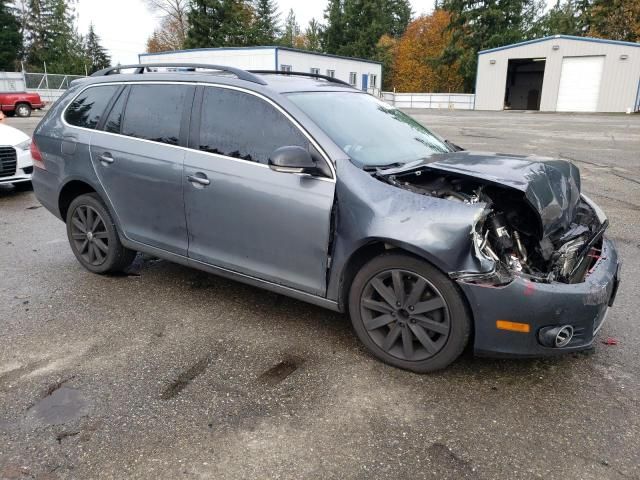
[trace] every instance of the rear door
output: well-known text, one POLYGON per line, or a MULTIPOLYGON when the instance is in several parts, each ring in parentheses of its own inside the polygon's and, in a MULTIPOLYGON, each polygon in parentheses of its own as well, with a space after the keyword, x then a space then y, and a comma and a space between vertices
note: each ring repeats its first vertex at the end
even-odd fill
POLYGON ((297 145, 308 149, 315 155, 320 155, 306 135, 280 108, 265 98, 237 89, 208 86, 202 88, 195 102, 194 116, 200 128, 194 128, 185 162, 184 182, 185 204, 189 234, 189 258, 318 295, 325 295, 330 224, 335 185, 335 179, 277 172, 268 167, 268 157, 279 147, 297 145))
POLYGON ((91 155, 95 171, 114 208, 126 236, 132 240, 177 254, 187 256, 187 234, 184 209, 182 174, 188 128, 188 122, 195 87, 183 84, 164 84, 134 84, 123 90, 101 127, 103 131, 95 131, 91 140, 91 155))

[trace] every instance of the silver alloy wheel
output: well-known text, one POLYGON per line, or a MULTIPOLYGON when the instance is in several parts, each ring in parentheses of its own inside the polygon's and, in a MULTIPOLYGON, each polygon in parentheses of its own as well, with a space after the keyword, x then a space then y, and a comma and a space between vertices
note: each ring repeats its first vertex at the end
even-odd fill
POLYGON ((375 344, 388 354, 405 361, 421 361, 434 356, 444 347, 451 333, 451 326, 449 308, 443 296, 433 284, 419 274, 401 269, 391 269, 378 273, 368 281, 362 293, 360 303, 361 317, 368 334, 375 344))
POLYGON ((20 104, 16 109, 16 114, 20 117, 25 117, 29 116, 30 112, 30 111, 29 107, 23 104, 20 104))

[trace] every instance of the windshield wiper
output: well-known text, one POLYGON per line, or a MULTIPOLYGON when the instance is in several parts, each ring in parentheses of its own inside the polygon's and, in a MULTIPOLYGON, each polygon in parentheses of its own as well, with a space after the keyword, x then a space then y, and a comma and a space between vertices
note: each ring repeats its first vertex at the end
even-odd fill
POLYGON ((383 171, 387 169, 398 168, 403 166, 406 164, 399 162, 395 162, 395 163, 376 165, 365 165, 362 167, 364 171, 369 172, 374 172, 383 171))

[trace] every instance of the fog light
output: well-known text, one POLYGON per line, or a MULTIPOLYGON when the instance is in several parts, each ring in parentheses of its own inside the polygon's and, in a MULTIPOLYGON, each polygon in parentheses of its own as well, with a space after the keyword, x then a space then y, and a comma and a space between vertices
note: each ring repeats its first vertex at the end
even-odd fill
POLYGON ((563 325, 565 326, 551 327, 547 327, 540 330, 539 335, 539 339, 542 344, 547 347, 561 348, 567 346, 572 340, 574 333, 574 328, 570 325, 563 325))

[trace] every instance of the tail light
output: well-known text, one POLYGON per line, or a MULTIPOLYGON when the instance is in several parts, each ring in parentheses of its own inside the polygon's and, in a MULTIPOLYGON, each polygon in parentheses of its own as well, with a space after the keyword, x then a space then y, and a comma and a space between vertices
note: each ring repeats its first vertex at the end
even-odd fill
POLYGON ((44 163, 42 155, 38 147, 34 141, 32 141, 30 147, 30 153, 33 161, 34 167, 44 170, 46 170, 46 167, 44 163))

